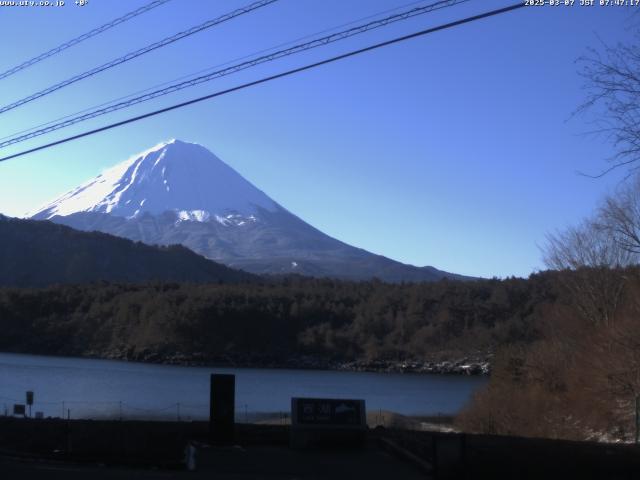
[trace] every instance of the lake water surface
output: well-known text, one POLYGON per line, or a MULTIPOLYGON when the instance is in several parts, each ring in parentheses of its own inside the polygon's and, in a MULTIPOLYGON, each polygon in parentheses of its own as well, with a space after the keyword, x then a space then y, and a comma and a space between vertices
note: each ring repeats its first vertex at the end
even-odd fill
POLYGON ((343 372, 310 370, 236 368, 186 367, 104 360, 10 354, 0 353, 0 414, 12 411, 14 403, 25 403, 25 391, 35 391, 33 412, 40 411, 46 416, 60 416, 70 414, 72 418, 92 418, 113 417, 132 418, 205 419, 208 415, 210 373, 231 373, 236 375, 236 411, 240 418, 260 412, 289 412, 291 397, 317 397, 365 399, 368 411, 385 410, 407 415, 454 414, 468 402, 473 392, 486 383, 486 377, 416 374, 343 372))

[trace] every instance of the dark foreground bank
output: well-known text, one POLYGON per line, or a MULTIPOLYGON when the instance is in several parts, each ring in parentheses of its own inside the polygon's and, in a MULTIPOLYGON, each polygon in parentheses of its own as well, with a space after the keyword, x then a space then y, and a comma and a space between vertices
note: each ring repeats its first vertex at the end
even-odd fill
POLYGON ((548 478, 613 479, 640 479, 640 449, 636 446, 521 438, 376 428, 368 431, 364 448, 349 448, 324 445, 317 449, 300 451, 289 449, 289 427, 285 425, 236 425, 236 445, 231 447, 207 447, 208 426, 207 422, 159 422, 31 420, 0 418, 0 469, 23 479, 56 478, 139 478, 207 477, 243 479, 265 477, 276 479, 295 478, 331 479, 348 478, 386 479, 391 478, 508 478, 529 479, 548 478), (197 471, 191 472, 185 468, 185 449, 187 445, 195 445, 197 471))

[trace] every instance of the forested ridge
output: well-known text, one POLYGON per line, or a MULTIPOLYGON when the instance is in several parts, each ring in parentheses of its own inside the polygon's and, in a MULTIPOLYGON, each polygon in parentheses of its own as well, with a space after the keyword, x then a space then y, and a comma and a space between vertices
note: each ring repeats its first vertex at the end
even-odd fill
POLYGON ((294 358, 311 357, 320 367, 332 362, 416 361, 455 360, 466 358, 487 359, 500 344, 533 341, 538 335, 538 323, 546 305, 556 302, 559 292, 556 272, 533 275, 530 279, 487 280, 464 282, 443 280, 439 282, 412 284, 389 284, 378 281, 356 282, 290 277, 245 284, 194 284, 160 283, 136 285, 100 283, 91 285, 57 286, 41 289, 0 289, 0 349, 4 351, 64 355, 78 355, 156 361, 179 361, 224 362, 241 365, 282 365, 294 358))
POLYGON ((9 218, 0 215, 0 286, 11 287, 43 287, 54 284, 76 284, 100 281, 141 283, 152 281, 184 281, 208 283, 217 282, 249 282, 257 277, 209 260, 180 245, 162 246, 152 246, 97 232, 82 232, 47 221, 38 221, 9 218))

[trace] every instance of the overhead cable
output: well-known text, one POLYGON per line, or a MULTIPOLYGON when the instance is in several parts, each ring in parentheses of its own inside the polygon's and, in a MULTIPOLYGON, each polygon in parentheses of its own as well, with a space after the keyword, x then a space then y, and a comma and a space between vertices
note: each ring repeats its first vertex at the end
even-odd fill
POLYGON ((186 30, 177 33, 171 36, 142 48, 110 61, 102 65, 72 77, 0 108, 0 113, 4 113, 54 92, 77 82, 134 59, 140 56, 173 43, 177 41, 230 20, 239 16, 274 3, 279 0, 260 0, 258 1, 186 30))
POLYGON ((172 0, 155 0, 147 4, 90 31, 72 39, 20 64, 0 73, 0 80, 1 80, 65 50, 125 22, 145 13, 172 0))
POLYGON ((342 31, 325 36, 271 53, 188 80, 181 82, 120 102, 109 105, 62 121, 0 142, 0 148, 18 143, 94 118, 185 89, 248 69, 258 65, 342 40, 379 28, 423 14, 469 1, 470 0, 443 0, 424 6, 418 7, 342 31))
POLYGON ((306 35, 268 48, 264 48, 246 55, 232 59, 220 64, 202 69, 196 72, 178 77, 113 99, 83 109, 42 123, 19 131, 8 134, 0 137, 0 141, 21 135, 61 121, 117 102, 131 98, 140 94, 164 87, 179 81, 185 80, 239 61, 248 59, 258 55, 284 47, 320 35, 348 26, 353 25, 359 22, 410 6, 425 2, 425 0, 414 0, 414 1, 359 18, 342 24, 306 35))
POLYGON ((0 162, 5 161, 39 151, 128 124, 211 99, 281 78, 289 76, 321 66, 332 63, 380 48, 461 25, 516 10, 525 6, 524 1, 510 6, 482 13, 399 37, 336 56, 317 62, 266 77, 184 102, 130 118, 46 144, 0 158, 0 162))

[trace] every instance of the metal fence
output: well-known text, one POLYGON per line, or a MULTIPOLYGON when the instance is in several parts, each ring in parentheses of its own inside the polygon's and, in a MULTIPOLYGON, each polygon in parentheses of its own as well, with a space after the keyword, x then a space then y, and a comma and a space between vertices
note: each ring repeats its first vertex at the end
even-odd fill
MULTIPOLYGON (((26 405, 25 415, 14 415, 14 405, 24 405, 26 400, 0 396, 0 416, 10 417, 45 418, 55 418, 79 420, 100 420, 180 422, 209 421, 209 403, 174 402, 165 404, 149 405, 136 404, 128 401, 90 401, 66 400, 45 402, 36 400, 31 406, 26 405)), ((398 414, 388 410, 378 409, 370 409, 367 413, 367 423, 372 429, 378 426, 389 427, 399 427, 404 429, 452 431, 450 415, 438 414, 427 417, 417 417, 398 414)), ((291 423, 290 411, 259 411, 247 403, 235 403, 235 423, 285 425, 291 423)))
MULTIPOLYGON (((154 406, 140 405, 123 401, 90 401, 64 400, 51 402, 35 401, 32 406, 27 405, 24 416, 34 418, 90 419, 97 420, 139 420, 162 421, 206 421, 209 417, 209 403, 201 403, 177 402, 154 406)), ((235 417, 237 423, 265 423, 284 424, 289 423, 289 412, 262 412, 253 410, 249 404, 241 403, 235 405, 235 417)), ((25 405, 24 400, 0 396, 0 415, 9 416, 14 416, 14 405, 25 405)))

